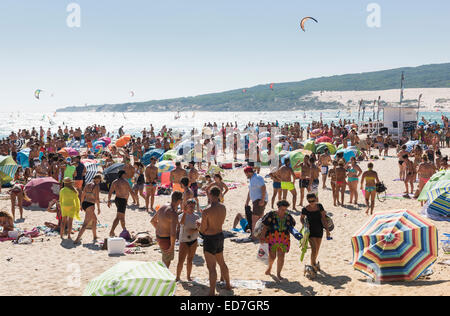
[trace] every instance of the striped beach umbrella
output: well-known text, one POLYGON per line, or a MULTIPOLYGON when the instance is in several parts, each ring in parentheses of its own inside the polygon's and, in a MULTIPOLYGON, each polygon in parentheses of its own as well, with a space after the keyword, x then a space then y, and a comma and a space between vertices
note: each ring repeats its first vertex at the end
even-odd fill
POLYGON ((0 156, 0 184, 9 182, 13 180, 16 173, 19 167, 12 157, 10 156, 0 156))
POLYGON ((374 214, 368 222, 356 233, 352 236, 353 256, 353 267, 357 270, 369 276, 378 281, 410 281, 415 280, 430 266, 436 261, 438 254, 438 233, 436 227, 426 219, 410 211, 400 210, 374 214))
POLYGON ((156 166, 158 169, 158 173, 162 173, 169 172, 173 171, 176 167, 175 162, 169 160, 165 160, 156 164, 156 166))
POLYGON ((427 212, 430 214, 450 218, 450 180, 445 180, 441 181, 438 181, 431 190, 427 193, 428 201, 428 207, 427 212))
POLYGON ((88 183, 92 181, 94 177, 98 172, 98 161, 93 159, 85 159, 80 161, 85 165, 86 169, 85 182, 88 183))
POLYGON ((163 263, 158 262, 121 261, 117 264, 96 278, 89 282, 83 293, 83 296, 174 296, 176 289, 176 284, 175 277, 166 267, 163 263))
POLYGON ((434 187, 439 181, 450 180, 450 170, 444 170, 438 172, 434 174, 423 188, 421 193, 418 198, 419 201, 427 201, 428 199, 428 194, 434 187))

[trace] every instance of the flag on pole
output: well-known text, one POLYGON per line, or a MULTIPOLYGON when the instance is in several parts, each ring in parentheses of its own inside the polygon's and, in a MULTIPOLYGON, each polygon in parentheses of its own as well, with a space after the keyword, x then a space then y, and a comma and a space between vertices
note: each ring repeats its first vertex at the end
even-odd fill
POLYGON ((404 72, 402 72, 401 85, 401 91, 400 100, 400 104, 402 104, 404 97, 404 82, 405 78, 404 76, 404 72))

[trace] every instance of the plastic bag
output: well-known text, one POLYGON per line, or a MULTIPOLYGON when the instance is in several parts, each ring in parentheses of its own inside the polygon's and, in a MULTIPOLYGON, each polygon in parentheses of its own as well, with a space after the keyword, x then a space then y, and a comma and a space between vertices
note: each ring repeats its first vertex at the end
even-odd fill
POLYGON ((257 259, 258 259, 263 262, 267 264, 268 264, 269 254, 269 245, 266 243, 262 243, 261 245, 260 243, 257 254, 257 259))

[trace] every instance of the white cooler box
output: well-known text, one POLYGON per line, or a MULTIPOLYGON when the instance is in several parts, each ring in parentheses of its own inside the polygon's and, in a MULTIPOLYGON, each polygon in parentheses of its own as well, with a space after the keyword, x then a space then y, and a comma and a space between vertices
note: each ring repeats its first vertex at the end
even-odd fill
POLYGON ((109 238, 108 240, 107 247, 109 256, 110 255, 123 255, 125 250, 126 244, 126 243, 125 239, 119 237, 117 238, 109 238))

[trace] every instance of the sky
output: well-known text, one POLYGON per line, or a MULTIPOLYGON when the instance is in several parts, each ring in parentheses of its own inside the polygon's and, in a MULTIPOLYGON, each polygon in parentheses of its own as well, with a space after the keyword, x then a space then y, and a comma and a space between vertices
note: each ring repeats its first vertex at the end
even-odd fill
POLYGON ((27 112, 51 111, 66 106, 93 104, 111 104, 190 96, 237 89, 275 82, 291 82, 316 77, 381 70, 409 66, 449 62, 450 0, 381 0, 375 1, 353 0, 280 0, 126 0, 0 0, 0 112, 22 111, 27 112), (74 3, 80 7, 80 27, 68 27, 67 18, 75 11, 67 12, 67 6, 74 3), (376 3, 380 10, 380 27, 368 27, 367 17, 378 12, 366 10, 370 3, 376 3), (308 21, 304 33, 298 25, 304 16, 314 16, 319 22, 308 21), (40 100, 34 98, 35 89, 43 90, 40 100), (130 91, 136 92, 132 98, 130 91))

